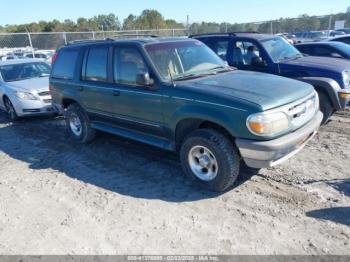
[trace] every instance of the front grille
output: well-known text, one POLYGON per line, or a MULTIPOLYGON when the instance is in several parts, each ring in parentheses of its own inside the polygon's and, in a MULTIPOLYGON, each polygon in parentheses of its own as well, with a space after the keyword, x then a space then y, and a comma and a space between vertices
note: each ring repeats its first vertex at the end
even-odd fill
POLYGON ((295 103, 296 104, 291 105, 286 113, 287 113, 290 119, 293 128, 298 128, 302 126, 313 118, 318 108, 318 98, 316 94, 312 96, 307 98, 303 101, 295 103))
POLYGON ((52 99, 43 99, 43 102, 49 104, 53 103, 52 102, 52 99))
POLYGON ((50 94, 50 92, 48 91, 42 91, 44 92, 39 92, 38 95, 41 96, 49 96, 50 94))

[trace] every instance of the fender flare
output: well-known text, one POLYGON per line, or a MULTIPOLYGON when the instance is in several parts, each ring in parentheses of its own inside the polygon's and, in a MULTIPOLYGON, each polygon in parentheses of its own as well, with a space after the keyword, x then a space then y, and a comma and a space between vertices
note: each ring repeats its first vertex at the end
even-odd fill
POLYGON ((302 77, 296 79, 310 84, 314 87, 317 92, 324 92, 329 98, 332 105, 335 110, 341 110, 342 108, 340 101, 339 102, 338 92, 341 88, 338 83, 334 80, 329 78, 317 77, 302 77))

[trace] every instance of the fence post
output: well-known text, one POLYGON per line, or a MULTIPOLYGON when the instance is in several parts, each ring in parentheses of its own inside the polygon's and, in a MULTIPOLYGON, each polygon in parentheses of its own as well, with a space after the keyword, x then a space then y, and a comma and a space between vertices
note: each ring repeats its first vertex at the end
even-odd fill
POLYGON ((67 37, 66 32, 63 32, 63 37, 65 44, 66 46, 67 44, 67 37))
POLYGON ((93 40, 95 40, 95 32, 93 30, 92 33, 93 40))
POLYGON ((172 36, 175 37, 175 29, 172 29, 172 36))
POLYGON ((34 50, 32 42, 31 36, 29 32, 30 31, 27 31, 29 42, 32 52, 33 58, 35 58, 34 50))

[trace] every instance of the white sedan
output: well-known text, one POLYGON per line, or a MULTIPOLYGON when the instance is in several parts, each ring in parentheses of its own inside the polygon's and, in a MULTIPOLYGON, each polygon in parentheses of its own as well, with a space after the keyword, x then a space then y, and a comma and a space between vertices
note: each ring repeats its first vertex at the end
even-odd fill
POLYGON ((0 61, 0 109, 4 110, 12 121, 14 121, 21 117, 37 115, 52 115, 58 112, 53 106, 49 89, 49 76, 51 68, 47 63, 32 59, 22 59, 20 60, 0 61))

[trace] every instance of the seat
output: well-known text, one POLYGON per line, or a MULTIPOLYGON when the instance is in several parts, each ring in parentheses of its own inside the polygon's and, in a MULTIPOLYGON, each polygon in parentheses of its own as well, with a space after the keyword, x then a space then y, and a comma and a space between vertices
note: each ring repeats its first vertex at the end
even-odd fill
POLYGON ((234 47, 233 52, 233 60, 236 65, 242 65, 244 64, 244 60, 243 55, 241 48, 238 47, 234 47))

